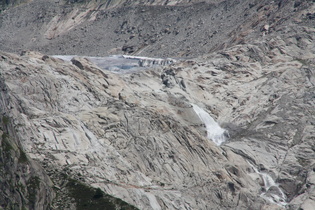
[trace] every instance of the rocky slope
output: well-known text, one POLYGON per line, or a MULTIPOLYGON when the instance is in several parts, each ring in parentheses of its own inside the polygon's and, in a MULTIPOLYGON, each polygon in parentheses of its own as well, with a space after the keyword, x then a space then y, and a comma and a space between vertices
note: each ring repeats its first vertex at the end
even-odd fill
MULTIPOLYGON (((27 52, 20 56, 5 53, 1 54, 2 84, 8 87, 1 93, 7 97, 2 107, 2 113, 10 119, 10 124, 23 149, 30 158, 39 162, 54 177, 64 170, 70 176, 79 179, 92 186, 97 187, 142 209, 196 209, 237 208, 244 209, 250 206, 256 209, 281 208, 258 196, 264 191, 261 178, 252 165, 259 171, 269 174, 278 184, 286 196, 287 208, 292 209, 300 208, 311 209, 314 203, 314 95, 314 45, 310 44, 314 38, 314 29, 302 27, 298 30, 300 38, 271 36, 262 39, 255 43, 236 46, 221 52, 207 55, 197 59, 180 61, 170 66, 151 68, 130 74, 116 74, 100 69, 85 58, 73 58, 72 63, 37 53, 27 52), (192 103, 197 104, 209 113, 229 131, 230 137, 223 146, 218 147, 207 138, 202 123, 192 108, 192 103)), ((290 31, 298 28, 285 27, 278 31, 290 31)), ((268 193, 276 195, 275 189, 270 188, 268 193)))
MULTIPOLYGON (((35 51, 23 51, 20 55, 0 52, 1 86, 0 103, 1 127, 0 161, 1 165, 0 206, 5 209, 111 209, 116 208, 129 209, 312 209, 315 205, 315 143, 314 139, 315 75, 315 31, 313 23, 314 6, 311 1, 252 1, 251 5, 246 1, 215 2, 187 5, 184 1, 176 6, 137 6, 129 7, 114 0, 112 5, 101 5, 94 16, 90 13, 77 25, 66 22, 73 18, 55 19, 56 27, 64 26, 68 30, 56 37, 47 37, 52 20, 59 11, 44 13, 41 25, 36 17, 31 25, 27 18, 39 14, 36 10, 17 26, 10 28, 8 18, 20 10, 19 6, 1 13, 1 50, 18 51, 17 45, 23 41, 17 36, 4 39, 5 35, 21 30, 25 32, 24 37, 32 36, 31 26, 37 25, 41 29, 35 42, 23 42, 31 48, 54 54, 83 54, 89 50, 89 55, 96 55, 98 50, 109 49, 120 41, 108 47, 101 44, 84 47, 73 47, 70 51, 56 50, 54 45, 59 42, 65 47, 70 45, 72 33, 92 37, 96 32, 89 34, 74 32, 76 27, 89 26, 93 27, 104 22, 106 18, 98 23, 97 17, 107 17, 114 25, 126 17, 143 18, 148 10, 157 16, 156 27, 173 11, 174 18, 179 14, 193 14, 192 25, 197 26, 198 15, 203 18, 210 18, 203 13, 211 6, 210 13, 214 15, 219 7, 236 14, 228 18, 236 22, 244 10, 241 25, 234 24, 215 36, 223 42, 203 46, 193 41, 186 42, 193 50, 182 49, 178 43, 161 49, 156 48, 159 44, 170 43, 170 39, 181 40, 171 33, 155 43, 151 41, 144 50, 131 52, 128 46, 124 52, 147 55, 180 55, 181 50, 187 55, 202 54, 211 47, 215 52, 189 59, 179 59, 175 62, 156 62, 163 65, 150 65, 156 60, 139 58, 139 68, 110 71, 108 58, 73 57, 71 61, 35 51), (227 131, 221 135, 227 140, 218 147, 209 127, 196 111, 196 106, 207 113, 227 131), (290 17, 282 12, 292 10, 290 17), (201 13, 192 13, 198 9, 201 13), (110 19, 108 14, 114 14, 110 19)), ((62 12, 66 7, 50 7, 52 2, 33 1, 22 6, 26 11, 35 5, 50 11, 54 8, 59 8, 62 12)), ((79 11, 75 5, 68 6, 66 11, 79 11)), ((195 29, 192 34, 202 41, 202 36, 195 29)), ((146 24, 138 24, 148 33, 146 24)), ((14 20, 22 20, 21 16, 16 15, 14 20)), ((213 19, 214 28, 218 28, 217 22, 213 19)), ((104 42, 109 43, 111 38, 106 37, 104 42)), ((178 30, 186 30, 186 24, 178 30)), ((123 51, 109 51, 105 54, 123 51)), ((71 12, 63 17, 76 14, 71 12)), ((95 5, 95 1, 85 5, 95 5)), ((124 37, 123 32, 116 37, 124 37)), ((166 1, 171 4, 176 1, 166 1)))
POLYGON ((276 31, 277 27, 295 23, 312 25, 314 14, 313 1, 287 1, 281 0, 273 1, 233 0, 225 1, 219 0, 197 1, 154 1, 104 1, 86 1, 79 3, 70 3, 75 1, 61 1, 34 0, 27 3, 20 4, 1 13, 0 18, 0 48, 5 51, 18 53, 26 49, 39 51, 46 54, 57 54, 101 56, 113 54, 129 54, 162 57, 193 57, 238 44, 253 40, 267 32, 276 31), (306 20, 312 21, 308 24, 306 20))

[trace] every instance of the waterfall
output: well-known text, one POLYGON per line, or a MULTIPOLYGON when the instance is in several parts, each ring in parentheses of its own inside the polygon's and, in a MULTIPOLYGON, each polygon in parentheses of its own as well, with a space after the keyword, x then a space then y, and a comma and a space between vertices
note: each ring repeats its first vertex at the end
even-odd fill
POLYGON ((271 202, 281 206, 284 206, 288 203, 284 202, 286 201, 286 196, 279 186, 273 179, 269 174, 261 172, 257 169, 254 165, 247 161, 251 167, 252 167, 255 172, 256 173, 260 175, 260 176, 263 180, 264 184, 265 192, 261 193, 261 197, 271 202))
POLYGON ((219 146, 224 142, 225 142, 225 135, 227 131, 219 126, 219 124, 204 110, 198 106, 194 104, 192 104, 193 108, 195 112, 203 123, 205 124, 207 132, 207 138, 212 140, 215 144, 219 146))

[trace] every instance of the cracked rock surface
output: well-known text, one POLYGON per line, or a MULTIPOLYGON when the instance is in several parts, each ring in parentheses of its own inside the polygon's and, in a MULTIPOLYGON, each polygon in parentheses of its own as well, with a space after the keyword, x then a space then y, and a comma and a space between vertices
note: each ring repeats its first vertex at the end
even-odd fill
MULTIPOLYGON (((312 210, 315 205, 315 52, 314 6, 311 1, 280 1, 244 1, 238 5, 236 1, 209 1, 191 6, 185 1, 152 1, 155 6, 145 4, 121 6, 125 1, 114 1, 110 4, 83 4, 89 9, 99 5, 100 10, 78 10, 78 6, 58 7, 66 11, 63 15, 56 17, 48 2, 42 16, 43 26, 35 20, 41 30, 33 43, 26 41, 25 46, 42 52, 27 50, 18 55, 4 51, 17 52, 20 38, 13 36, 5 42, 4 37, 18 28, 25 27, 23 36, 32 37, 26 22, 18 21, 11 29, 10 20, 23 4, 1 12, 0 84, 1 141, 0 148, 0 209, 79 209, 87 206, 108 205, 115 208, 142 209, 295 209, 312 210), (141 38, 147 45, 140 49, 141 41, 123 41, 106 39, 99 49, 90 44, 69 48, 73 37, 85 35, 95 43, 96 37, 90 36, 87 28, 97 26, 111 20, 114 27, 105 32, 117 34, 117 40, 126 37, 138 30, 137 35, 143 35, 131 20, 152 17, 145 12, 157 14, 156 19, 172 14, 177 17, 198 9, 201 21, 193 15, 191 25, 203 28, 202 18, 212 17, 202 16, 207 8, 217 18, 224 14, 219 8, 232 12, 232 8, 241 8, 242 18, 233 20, 243 24, 225 30, 220 24, 213 19, 213 27, 222 31, 212 34, 216 44, 205 45, 192 37, 202 37, 203 29, 193 30, 186 25, 177 31, 176 26, 151 25, 151 19, 139 26, 147 33, 141 38), (106 54, 124 53, 136 55, 177 56, 200 56, 193 58, 180 58, 162 66, 148 64, 136 70, 116 73, 99 67, 87 56, 94 56, 106 48, 106 54), (208 137, 206 127, 194 110, 193 103, 208 113, 223 128, 227 130, 225 142, 219 147, 208 137), (177 43, 161 49, 156 47, 170 42, 177 33, 180 39, 188 34, 184 42, 193 49, 177 43), (49 54, 87 54, 67 61, 49 54), (163 38, 152 41, 152 32, 163 31, 163 38), (144 16, 131 16, 137 7, 144 16), (118 43, 125 43, 117 50, 111 48, 118 43), (56 50, 60 43, 69 50, 56 50), (74 32, 79 25, 83 33, 74 32), (135 17, 125 23, 124 17, 135 17), (180 8, 180 12, 169 13, 180 8)), ((35 0, 24 5, 25 11, 37 2, 44 3, 35 0)), ((28 18, 37 15, 37 9, 28 18)))
MULTIPOLYGON (((259 171, 267 173, 276 181, 287 197, 287 208, 312 205, 314 192, 314 98, 314 45, 300 48, 295 45, 296 37, 289 37, 270 36, 251 44, 237 45, 224 51, 189 60, 183 60, 169 66, 150 68, 128 74, 116 74, 100 69, 86 58, 73 58, 72 63, 34 52, 25 52, 20 56, 1 52, 1 77, 8 90, 1 93, 7 95, 7 106, 1 110, 10 118, 17 137, 27 155, 42 164, 53 167, 60 172, 66 170, 73 176, 80 174, 85 182, 127 202, 141 209, 169 209, 246 208, 251 205, 257 208, 281 208, 259 196, 263 185, 261 178, 255 174, 248 161, 256 165, 259 171), (205 129, 192 108, 192 103, 200 105, 222 126, 229 131, 230 138, 223 146, 218 147, 206 137, 205 129), (166 76, 172 85, 165 83, 166 76), (80 68, 75 64, 80 62, 80 68), (292 52, 292 47, 297 48, 292 52)), ((314 30, 303 26, 300 30, 305 32, 301 35, 313 40, 314 30)))

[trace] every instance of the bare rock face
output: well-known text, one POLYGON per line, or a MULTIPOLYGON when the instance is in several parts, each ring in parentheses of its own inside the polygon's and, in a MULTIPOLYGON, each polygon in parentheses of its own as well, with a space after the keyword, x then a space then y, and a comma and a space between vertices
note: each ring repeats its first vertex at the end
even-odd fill
POLYGON ((56 1, 33 0, 0 13, 0 42, 1 50, 18 52, 23 47, 50 53, 50 55, 27 50, 18 55, 0 51, 0 108, 1 118, 0 135, 0 207, 6 209, 95 209, 99 208, 120 209, 313 209, 315 201, 315 161, 314 127, 315 87, 314 4, 310 1, 204 1, 56 1), (136 59, 136 66, 127 64, 117 65, 118 59, 111 63, 111 58, 91 57, 99 55, 126 53, 136 55, 146 55, 184 57, 203 55, 192 59, 163 59, 124 55, 122 59, 136 59), (212 129, 220 130, 220 142, 215 141, 212 129), (68 54, 67 59, 51 55, 68 54), (89 56, 68 56, 72 54, 85 54, 89 56))
POLYGON ((0 173, 0 204, 2 209, 46 209, 52 202, 55 196, 53 189, 53 183, 47 175, 42 166, 32 159, 25 153, 19 137, 16 133, 16 131, 13 126, 13 120, 8 113, 11 113, 12 107, 10 103, 10 91, 8 87, 1 76, 0 86, 1 90, 0 99, 1 112, 0 131, 0 164, 1 168, 0 173))
POLYGON ((162 69, 150 70, 127 75, 116 75, 97 68, 86 60, 75 59, 70 63, 61 60, 27 51, 23 56, 2 53, 2 75, 8 88, 9 100, 9 111, 4 112, 12 119, 12 125, 19 140, 28 156, 44 165, 48 170, 54 167, 56 171, 51 176, 62 171, 69 171, 69 176, 77 177, 79 173, 85 183, 99 188, 136 206, 141 209, 207 208, 211 206, 226 207, 235 206, 241 189, 243 195, 252 199, 248 201, 239 201, 239 205, 247 206, 246 202, 259 207, 264 202, 254 194, 258 190, 257 185, 246 173, 247 163, 240 157, 238 166, 228 160, 235 153, 218 148, 197 129, 202 124, 194 112, 182 89, 171 93, 165 89, 159 75, 162 69), (237 174, 240 180, 223 168, 237 167, 237 174), (261 202, 254 203, 254 199, 261 202))
MULTIPOLYGON (((1 52, 2 115, 10 118, 10 131, 27 157, 43 166, 55 186, 56 194, 67 192, 61 181, 61 172, 66 172, 67 176, 104 191, 141 209, 224 209, 263 209, 296 208, 311 209, 314 203, 314 114, 314 51, 314 29, 300 26, 277 28, 278 34, 265 36, 250 44, 237 45, 220 52, 189 60, 182 60, 168 66, 153 67, 126 74, 117 74, 101 69, 87 58, 73 58, 70 62, 27 50, 21 56, 1 52), (227 140, 220 148, 208 138, 205 127, 191 105, 195 103, 207 112, 230 133, 227 140)), ((40 188, 46 186, 46 193, 52 196, 51 187, 46 181, 40 188)), ((75 198, 67 202, 70 209, 77 205, 75 198)), ((35 205, 44 205, 36 195, 35 205)), ((54 203, 56 209, 62 205, 59 201, 54 203)), ((42 175, 40 179, 48 179, 48 175, 42 175)), ((45 197, 48 204, 53 197, 45 197)))

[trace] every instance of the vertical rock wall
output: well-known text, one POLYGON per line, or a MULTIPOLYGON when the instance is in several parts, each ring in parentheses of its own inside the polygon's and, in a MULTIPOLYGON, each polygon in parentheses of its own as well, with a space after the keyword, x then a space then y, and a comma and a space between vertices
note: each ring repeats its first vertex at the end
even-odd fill
POLYGON ((16 131, 13 125, 11 116, 13 115, 12 111, 16 111, 15 104, 7 93, 9 91, 2 76, 0 74, 0 112, 1 114, 0 129, 0 204, 2 208, 7 209, 49 209, 50 206, 54 197, 54 193, 52 189, 52 183, 51 181, 42 167, 28 156, 24 151, 20 143, 21 139, 16 135, 16 131))

